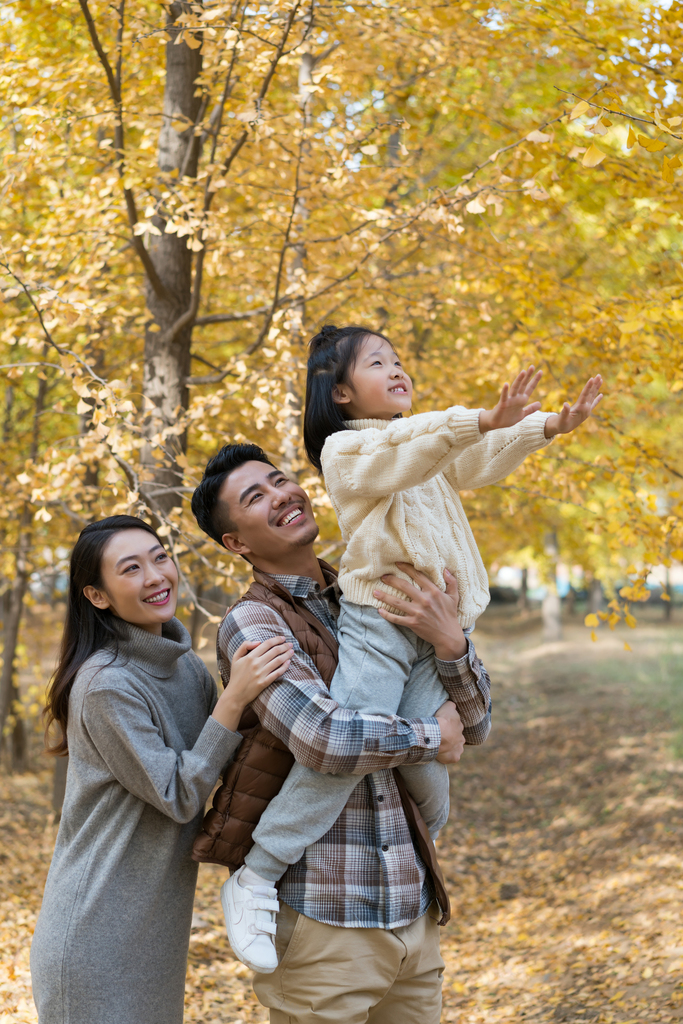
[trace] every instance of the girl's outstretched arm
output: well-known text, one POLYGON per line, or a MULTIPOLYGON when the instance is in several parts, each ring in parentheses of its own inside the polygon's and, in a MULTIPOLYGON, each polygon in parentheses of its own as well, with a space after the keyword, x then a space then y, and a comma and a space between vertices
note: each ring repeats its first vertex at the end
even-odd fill
POLYGON ((603 396, 599 393, 603 383, 603 377, 599 374, 587 381, 577 401, 570 407, 569 402, 564 403, 563 408, 559 414, 551 414, 546 421, 545 428, 545 436, 550 439, 559 433, 568 433, 574 430, 590 416, 598 405, 603 396))
POLYGON ((587 419, 598 405, 602 397, 599 392, 603 382, 601 376, 597 375, 586 383, 576 403, 571 408, 567 402, 559 414, 536 412, 526 416, 513 426, 502 429, 491 429, 485 436, 482 444, 467 450, 445 470, 445 475, 456 489, 474 489, 499 482, 515 470, 529 454, 547 445, 557 433, 569 433, 587 419))
POLYGON ((480 409, 470 410, 456 406, 442 412, 420 413, 409 418, 388 421, 382 428, 348 429, 334 434, 326 441, 322 454, 322 465, 326 484, 333 499, 345 493, 357 497, 380 498, 424 483, 441 472, 463 452, 482 441, 479 425, 480 409))

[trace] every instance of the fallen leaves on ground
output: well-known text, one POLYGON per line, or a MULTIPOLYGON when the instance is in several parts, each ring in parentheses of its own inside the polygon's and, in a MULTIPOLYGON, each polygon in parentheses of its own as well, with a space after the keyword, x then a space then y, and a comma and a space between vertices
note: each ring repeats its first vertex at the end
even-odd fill
MULTIPOLYGON (((443 933, 445 972, 443 1021, 461 1024, 506 1024, 513 1021, 619 1024, 683 1020, 683 762, 674 756, 683 664, 683 647, 674 627, 642 626, 634 654, 623 652, 623 640, 611 634, 586 650, 584 631, 570 627, 563 642, 542 645, 538 634, 514 629, 495 636, 478 631, 478 646, 495 681, 495 729, 486 747, 469 749, 452 775, 452 820, 440 839, 440 853, 453 898, 453 919, 443 933)), ((50 777, 45 773, 0 779, 0 881, 0 1024, 36 1024, 30 993, 28 951, 54 838, 49 808, 50 777)), ((201 867, 188 969, 185 1021, 191 1024, 247 1024, 268 1019, 252 994, 249 970, 233 959, 224 934, 218 892, 226 873, 217 867, 201 867)))

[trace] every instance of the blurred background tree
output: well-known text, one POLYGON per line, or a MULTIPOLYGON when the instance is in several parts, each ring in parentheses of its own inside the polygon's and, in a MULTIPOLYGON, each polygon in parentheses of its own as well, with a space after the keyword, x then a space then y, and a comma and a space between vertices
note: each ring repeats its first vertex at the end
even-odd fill
POLYGON ((529 361, 544 368, 543 406, 554 410, 597 370, 606 378, 606 397, 594 422, 540 453, 500 486, 464 496, 486 563, 534 565, 552 581, 557 558, 617 591, 606 611, 596 597, 590 614, 629 622, 650 568, 683 559, 681 487, 683 268, 680 250, 683 27, 679 4, 636 0, 430 4, 281 2, 18 0, 2 8, 1 208, 3 320, 0 349, 4 387, 2 474, 3 666, 0 687, 0 730, 11 736, 16 765, 22 765, 22 705, 15 677, 23 608, 82 526, 91 518, 124 510, 153 517, 174 550, 184 581, 187 612, 198 642, 211 587, 235 594, 245 571, 198 533, 187 503, 207 458, 226 440, 256 439, 312 492, 322 528, 321 552, 334 560, 342 550, 328 500, 301 453, 300 426, 306 340, 322 322, 363 321, 392 337, 416 383, 416 411, 453 404, 490 405, 503 382, 529 361))

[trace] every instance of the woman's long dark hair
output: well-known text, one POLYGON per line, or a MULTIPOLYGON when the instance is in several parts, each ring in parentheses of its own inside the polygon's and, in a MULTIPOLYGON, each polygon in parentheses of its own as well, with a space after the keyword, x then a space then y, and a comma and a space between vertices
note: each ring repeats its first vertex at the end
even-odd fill
POLYGON ((101 566, 104 549, 113 536, 122 530, 139 529, 147 531, 161 543, 153 527, 141 519, 127 515, 115 515, 90 524, 80 533, 71 555, 66 613, 58 664, 49 686, 44 714, 46 721, 46 748, 49 753, 63 755, 68 753, 66 734, 70 691, 78 671, 93 654, 105 647, 112 649, 115 659, 119 640, 125 637, 125 625, 109 610, 99 610, 85 596, 83 591, 86 586, 102 587, 101 566), (48 731, 54 722, 58 725, 60 734, 52 744, 49 740, 48 731))
POLYGON ((309 460, 318 471, 322 470, 320 457, 325 442, 330 435, 348 428, 340 406, 333 400, 334 385, 349 384, 349 374, 356 362, 361 346, 370 335, 389 341, 384 334, 370 327, 359 325, 349 325, 341 327, 326 325, 310 340, 303 431, 304 444, 309 460))

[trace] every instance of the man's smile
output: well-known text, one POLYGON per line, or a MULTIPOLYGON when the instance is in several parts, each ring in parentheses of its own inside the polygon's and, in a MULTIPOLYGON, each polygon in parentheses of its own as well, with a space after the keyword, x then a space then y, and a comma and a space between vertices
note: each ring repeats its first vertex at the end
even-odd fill
POLYGON ((303 507, 300 505, 296 505, 287 510, 275 522, 276 527, 282 527, 300 523, 305 517, 305 513, 303 507))

